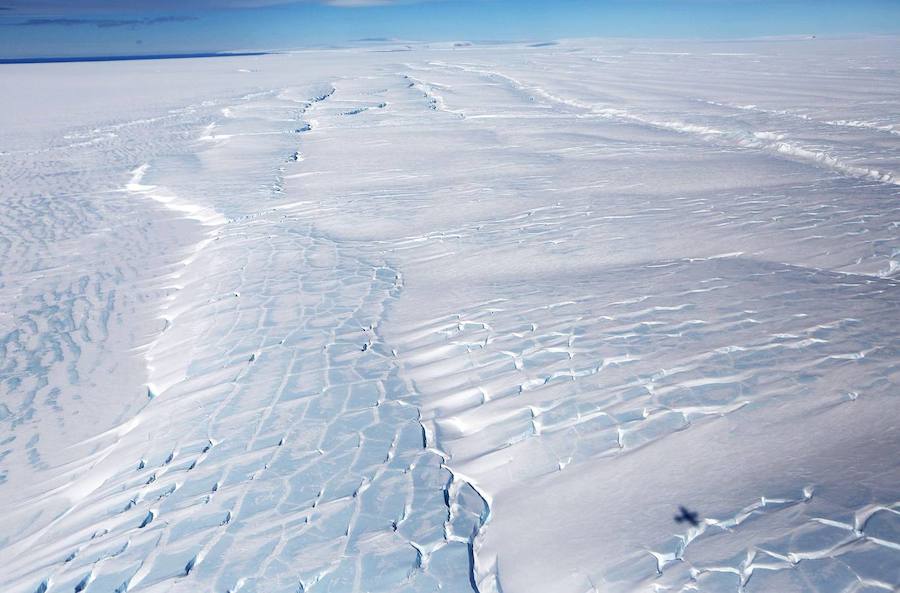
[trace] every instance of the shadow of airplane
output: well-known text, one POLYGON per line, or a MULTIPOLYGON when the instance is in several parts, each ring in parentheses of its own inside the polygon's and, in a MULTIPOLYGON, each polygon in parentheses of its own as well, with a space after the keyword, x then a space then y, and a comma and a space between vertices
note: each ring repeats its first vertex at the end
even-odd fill
POLYGON ((698 513, 690 511, 684 506, 679 506, 679 514, 674 517, 674 519, 677 523, 681 523, 686 522, 695 527, 699 526, 700 522, 698 513))

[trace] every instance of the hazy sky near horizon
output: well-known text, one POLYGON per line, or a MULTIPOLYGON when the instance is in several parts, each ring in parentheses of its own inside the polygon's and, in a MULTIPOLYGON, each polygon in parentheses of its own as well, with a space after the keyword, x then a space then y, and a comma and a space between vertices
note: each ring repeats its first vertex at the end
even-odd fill
POLYGON ((791 35, 900 34, 900 0, 413 0, 48 0, 0 0, 0 57, 98 55, 195 52, 246 49, 278 49, 337 44, 368 38, 393 38, 428 41, 455 40, 542 40, 566 37, 670 37, 715 38, 791 35))

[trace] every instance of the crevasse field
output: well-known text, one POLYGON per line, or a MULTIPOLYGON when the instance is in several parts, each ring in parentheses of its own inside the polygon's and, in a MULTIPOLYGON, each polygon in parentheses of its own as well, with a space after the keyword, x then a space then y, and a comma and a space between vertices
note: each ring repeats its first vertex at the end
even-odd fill
POLYGON ((88 592, 321 592, 576 593, 599 592, 888 593, 900 588, 900 51, 895 38, 713 42, 570 41, 554 44, 380 46, 234 58, 0 66, 0 591, 7 593, 88 592), (698 514, 698 526, 673 520, 681 504, 698 514))

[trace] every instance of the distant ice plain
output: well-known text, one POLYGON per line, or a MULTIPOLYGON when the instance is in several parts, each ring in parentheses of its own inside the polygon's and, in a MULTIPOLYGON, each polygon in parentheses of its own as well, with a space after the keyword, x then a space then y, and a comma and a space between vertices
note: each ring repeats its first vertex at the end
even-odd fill
POLYGON ((566 41, 556 45, 403 45, 218 59, 0 66, 0 200, 0 591, 140 591, 585 593, 662 591, 875 593, 900 587, 900 81, 896 38, 714 42, 566 41), (696 529, 672 520, 680 504, 700 513, 696 529))

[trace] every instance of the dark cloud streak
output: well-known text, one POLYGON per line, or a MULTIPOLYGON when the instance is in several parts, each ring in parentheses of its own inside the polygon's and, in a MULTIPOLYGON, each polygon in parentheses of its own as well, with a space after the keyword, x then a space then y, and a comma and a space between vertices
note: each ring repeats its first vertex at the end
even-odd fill
POLYGON ((292 4, 320 4, 343 7, 380 6, 414 3, 430 0, 76 0, 4 0, 0 10, 5 10, 21 17, 37 17, 41 16, 67 18, 79 15, 170 13, 259 8, 292 4))
POLYGON ((40 26, 94 26, 103 28, 149 26, 159 24, 199 20, 195 16, 161 16, 152 18, 132 19, 93 19, 52 17, 54 18, 33 18, 9 24, 13 26, 35 27, 40 26))

